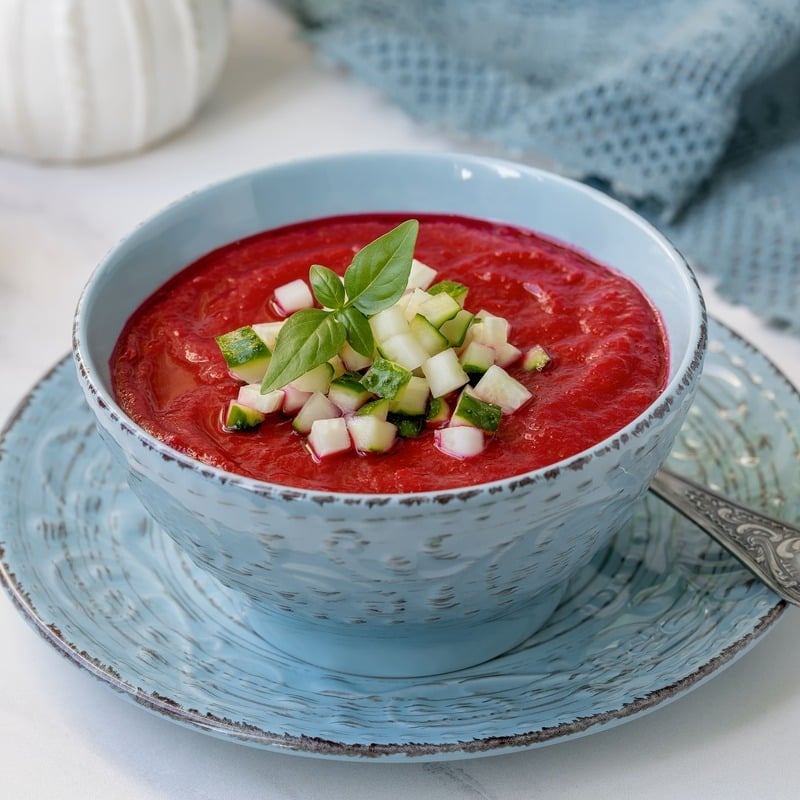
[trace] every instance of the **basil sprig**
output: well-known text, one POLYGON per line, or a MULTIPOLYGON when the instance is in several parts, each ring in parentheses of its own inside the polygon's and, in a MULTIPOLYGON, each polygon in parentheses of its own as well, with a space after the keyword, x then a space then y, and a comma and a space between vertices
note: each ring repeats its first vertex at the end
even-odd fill
POLYGON ((314 296, 324 308, 302 309, 291 315, 282 326, 261 386, 261 392, 265 393, 282 387, 336 355, 347 341, 361 355, 372 357, 374 350, 374 341, 368 317, 393 305, 405 291, 411 267, 419 224, 413 219, 404 222, 359 250, 345 272, 343 281, 328 267, 316 264, 310 268, 309 280, 314 296))

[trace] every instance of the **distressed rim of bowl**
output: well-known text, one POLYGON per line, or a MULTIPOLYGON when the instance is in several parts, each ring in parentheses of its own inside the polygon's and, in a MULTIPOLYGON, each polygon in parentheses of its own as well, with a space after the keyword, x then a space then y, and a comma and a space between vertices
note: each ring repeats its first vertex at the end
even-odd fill
POLYGON ((125 434, 134 438, 139 446, 156 453, 165 461, 198 473, 204 478, 243 490, 255 496, 286 501, 307 501, 322 506, 340 502, 347 505, 382 506, 393 504, 408 506, 430 503, 443 505, 453 500, 466 501, 486 493, 515 492, 541 482, 554 480, 563 470, 580 471, 594 458, 618 449, 631 438, 638 438, 673 407, 697 379, 702 368, 708 336, 708 319, 703 295, 693 270, 684 256, 665 235, 629 207, 593 187, 546 170, 502 159, 452 152, 372 151, 296 159, 247 171, 187 193, 146 218, 112 248, 93 271, 81 293, 73 319, 72 336, 72 353, 81 384, 93 399, 99 411, 125 434), (385 160, 393 157, 475 163, 495 169, 511 168, 532 177, 542 177, 590 197, 641 229, 672 254, 677 272, 682 274, 692 301, 688 325, 695 333, 683 356, 673 377, 652 404, 617 432, 578 453, 544 467, 495 480, 452 489, 397 493, 340 492, 311 490, 242 476, 204 463, 173 448, 150 434, 130 418, 103 388, 90 366, 91 358, 85 357, 81 334, 96 281, 113 255, 137 232, 146 228, 169 210, 180 206, 190 199, 256 175, 268 176, 271 171, 357 160, 385 160))

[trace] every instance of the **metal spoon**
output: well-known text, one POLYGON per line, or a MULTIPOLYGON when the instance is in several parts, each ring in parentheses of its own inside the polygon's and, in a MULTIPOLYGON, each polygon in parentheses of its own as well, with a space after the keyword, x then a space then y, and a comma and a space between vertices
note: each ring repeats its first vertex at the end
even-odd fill
POLYGON ((758 512, 716 492, 662 468, 656 475, 650 486, 651 491, 701 528, 734 556, 759 579, 788 603, 800 606, 800 529, 758 512))

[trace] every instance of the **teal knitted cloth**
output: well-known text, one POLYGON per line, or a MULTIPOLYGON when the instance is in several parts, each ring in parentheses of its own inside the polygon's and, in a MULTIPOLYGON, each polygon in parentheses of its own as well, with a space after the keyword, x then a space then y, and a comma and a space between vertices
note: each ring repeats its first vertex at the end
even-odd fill
POLYGON ((347 67, 353 74, 377 87, 415 117, 513 158, 546 163, 555 170, 600 187, 640 210, 666 232, 698 267, 718 277, 718 290, 732 301, 745 303, 766 319, 800 332, 800 0, 500 0, 284 0, 325 60, 347 67))

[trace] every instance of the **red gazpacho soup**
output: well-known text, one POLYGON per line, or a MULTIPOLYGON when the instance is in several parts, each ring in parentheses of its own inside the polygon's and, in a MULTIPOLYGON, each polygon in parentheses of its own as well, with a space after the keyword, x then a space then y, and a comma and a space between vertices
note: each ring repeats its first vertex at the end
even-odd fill
MULTIPOLYGON (((576 250, 526 229, 493 222, 449 215, 412 215, 420 222, 413 256, 436 271, 436 281, 452 281, 469 290, 463 307, 508 320, 511 340, 521 354, 536 346, 548 354, 546 368, 534 369, 512 354, 503 369, 529 392, 531 397, 487 434, 481 451, 472 457, 457 457, 435 444, 439 423, 425 422, 411 436, 397 436, 388 450, 378 454, 351 447, 330 457, 316 458, 290 415, 277 411, 251 430, 230 430, 221 413, 237 395, 243 382, 230 373, 216 338, 240 327, 285 319, 275 304, 275 289, 297 280, 308 281, 310 265, 323 264, 341 275, 361 249, 411 215, 371 214, 318 219, 264 232, 217 249, 182 270, 144 302, 126 324, 110 359, 114 392, 122 408, 149 433, 178 450, 205 463, 237 474, 290 487, 326 492, 405 493, 459 488, 515 476, 562 460, 596 444, 625 426, 655 400, 668 379, 668 352, 665 332, 656 308, 630 279, 576 250)), ((442 398, 453 407, 460 390, 442 398)))

